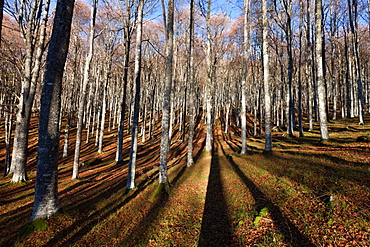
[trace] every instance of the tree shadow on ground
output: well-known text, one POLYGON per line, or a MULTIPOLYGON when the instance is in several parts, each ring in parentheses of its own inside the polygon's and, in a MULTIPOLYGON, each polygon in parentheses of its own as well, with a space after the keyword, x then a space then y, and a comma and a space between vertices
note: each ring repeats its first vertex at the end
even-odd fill
POLYGON ((63 238, 67 240, 60 246, 71 246, 86 235, 91 229, 103 220, 107 219, 112 214, 132 200, 150 184, 154 182, 156 177, 157 173, 154 173, 141 181, 134 192, 125 196, 122 196, 122 200, 111 202, 100 210, 95 210, 95 205, 107 199, 114 194, 122 192, 123 195, 126 185, 126 179, 121 179, 107 187, 108 189, 101 191, 101 190, 90 197, 90 199, 83 202, 75 204, 70 208, 65 211, 69 212, 78 212, 82 210, 84 212, 93 212, 86 217, 82 217, 70 226, 57 233, 45 246, 54 246, 60 243, 63 238), (70 236, 71 232, 74 232, 72 236, 70 236))
MULTIPOLYGON (((153 236, 148 235, 148 233, 155 224, 159 219, 159 216, 163 209, 165 208, 166 204, 170 198, 170 194, 169 194, 164 191, 162 191, 155 199, 154 203, 147 212, 148 212, 142 220, 136 224, 134 228, 130 230, 131 233, 126 237, 124 241, 119 244, 119 246, 141 246, 148 243, 153 236)), ((181 186, 181 182, 186 170, 187 170, 187 166, 185 164, 183 167, 179 166, 173 167, 174 171, 176 175, 170 182, 171 187, 176 186, 181 186)))
POLYGON ((248 187, 256 202, 256 209, 259 213, 263 208, 268 207, 271 211, 271 217, 282 234, 286 243, 288 243, 295 247, 302 247, 304 246, 311 247, 315 246, 307 236, 301 233, 297 227, 288 219, 284 215, 280 209, 273 202, 269 200, 263 192, 255 185, 253 181, 248 178, 239 167, 233 160, 230 156, 229 161, 235 171, 247 187, 248 187))
POLYGON ((294 181, 305 185, 316 192, 318 181, 308 179, 310 174, 316 174, 315 177, 319 177, 325 179, 321 182, 327 187, 338 187, 337 182, 345 179, 362 186, 369 186, 370 182, 369 176, 369 172, 366 168, 366 164, 358 162, 349 162, 343 159, 326 154, 317 153, 310 153, 284 152, 284 153, 295 156, 294 158, 290 157, 285 157, 277 152, 269 158, 274 162, 280 162, 285 165, 273 167, 263 166, 262 168, 277 176, 286 177, 294 181), (296 162, 291 162, 293 158, 296 162), (284 169, 280 168, 284 166, 284 169))
POLYGON ((224 195, 222 181, 220 172, 220 164, 218 158, 218 151, 213 148, 212 151, 212 156, 210 172, 206 196, 203 218, 199 240, 198 247, 207 246, 235 246, 236 243, 234 242, 233 237, 232 225, 228 213, 228 209, 224 195))

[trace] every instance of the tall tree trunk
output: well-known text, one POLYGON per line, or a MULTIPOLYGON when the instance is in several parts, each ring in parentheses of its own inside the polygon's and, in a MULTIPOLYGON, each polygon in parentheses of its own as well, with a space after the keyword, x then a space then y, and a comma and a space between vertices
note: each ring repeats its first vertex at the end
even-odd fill
POLYGON ((205 87, 205 93, 206 113, 206 150, 209 151, 212 149, 213 132, 212 123, 213 119, 212 118, 212 88, 213 80, 212 49, 211 26, 211 0, 208 0, 207 3, 206 25, 207 33, 207 40, 206 42, 207 46, 206 50, 207 72, 207 79, 205 87))
POLYGON ((272 147, 271 124, 271 101, 269 85, 269 64, 268 41, 268 28, 267 9, 267 5, 266 0, 262 0, 262 29, 263 42, 262 46, 263 52, 262 50, 263 58, 263 80, 264 88, 265 110, 265 151, 272 151, 272 147))
POLYGON ((302 105, 303 107, 302 98, 302 51, 302 47, 303 27, 303 20, 304 16, 303 15, 304 11, 303 2, 304 1, 300 0, 300 17, 299 36, 299 63, 298 68, 299 66, 298 77, 298 114, 299 136, 303 138, 303 123, 302 125, 303 117, 303 112, 302 105))
POLYGON ((4 0, 0 0, 0 45, 1 45, 2 29, 3 14, 4 0))
MULTIPOLYGON (((99 128, 97 127, 98 148, 98 153, 102 153, 103 151, 103 142, 104 136, 105 124, 107 103, 107 99, 108 81, 109 80, 107 77, 103 86, 103 91, 102 106, 101 113, 100 126, 99 128)), ((98 126, 98 121, 97 124, 98 126)))
POLYGON ((316 53, 317 75, 317 89, 319 105, 319 115, 320 127, 321 139, 324 140, 329 139, 329 136, 327 122, 326 99, 324 75, 323 52, 323 31, 322 0, 315 0, 316 27, 316 53))
POLYGON ((105 128, 105 120, 107 104, 108 85, 109 85, 110 72, 112 64, 113 50, 113 44, 112 47, 109 47, 108 50, 107 66, 104 79, 103 91, 102 108, 102 116, 101 121, 99 138, 98 149, 98 153, 102 153, 103 149, 104 130, 105 128))
MULTIPOLYGON (((172 77, 173 49, 174 29, 174 0, 168 0, 168 7, 167 18, 165 13, 165 9, 163 8, 164 17, 166 27, 166 58, 165 65, 166 63, 165 79, 163 100, 162 119, 162 135, 160 149, 159 181, 160 188, 167 188, 166 185, 168 182, 167 161, 167 157, 169 149, 169 143, 170 139, 169 134, 169 126, 170 108, 171 102, 170 95, 171 97, 172 77)), ((162 0, 163 6, 165 2, 162 0)))
POLYGON ((123 142, 124 128, 124 124, 126 109, 126 104, 127 96, 126 98, 127 90, 128 79, 129 67, 130 52, 131 42, 131 23, 130 19, 131 5, 126 5, 127 11, 126 17, 124 21, 124 31, 125 37, 124 46, 123 69, 123 75, 122 79, 123 83, 122 87, 122 91, 120 119, 118 130, 117 141, 116 162, 122 162, 123 158, 123 142))
POLYGON ((16 117, 16 122, 14 140, 13 152, 10 170, 10 173, 13 173, 12 182, 18 182, 27 180, 26 167, 28 143, 28 136, 31 113, 35 94, 41 68, 42 57, 45 49, 46 27, 48 16, 50 0, 46 0, 44 10, 41 6, 43 2, 37 1, 33 2, 32 8, 29 16, 23 16, 24 19, 28 19, 25 29, 22 22, 18 24, 20 28, 26 45, 26 56, 24 68, 24 73, 22 81, 22 90, 18 106, 16 117), (38 41, 35 41, 36 39, 38 27, 36 27, 37 20, 42 15, 41 25, 39 26, 40 32, 38 41), (34 54, 35 47, 37 52, 34 54))
POLYGON ((291 22, 292 3, 291 1, 284 1, 284 4, 283 4, 285 12, 286 18, 285 28, 284 28, 287 45, 288 61, 288 87, 287 94, 288 98, 287 103, 287 122, 288 120, 287 128, 287 132, 289 136, 293 136, 294 128, 294 114, 295 116, 294 107, 294 103, 293 80, 293 75, 294 71, 293 60, 293 50, 292 52, 293 44, 292 29, 291 25, 293 24, 291 22))
POLYGON ((86 59, 83 78, 81 93, 79 102, 78 113, 77 131, 76 136, 76 142, 74 158, 72 177, 72 179, 78 179, 78 171, 80 155, 80 150, 82 135, 83 123, 83 119, 85 110, 86 100, 86 95, 87 87, 89 82, 90 74, 90 70, 91 66, 90 65, 93 58, 94 52, 94 46, 95 24, 96 14, 97 10, 97 6, 98 0, 92 0, 91 15, 90 31, 89 38, 89 50, 88 55, 86 59))
POLYGON ((189 66, 189 76, 187 77, 189 80, 189 96, 188 100, 189 114, 189 122, 188 139, 187 162, 187 166, 190 167, 194 163, 193 156, 193 147, 194 135, 195 121, 194 117, 195 109, 194 110, 195 104, 194 105, 195 97, 194 86, 195 82, 194 53, 194 21, 195 23, 194 16, 194 0, 190 0, 190 8, 189 41, 189 53, 188 57, 189 61, 188 60, 189 66))
POLYGON ((58 190, 57 186, 58 180, 58 168, 59 126, 59 120, 61 104, 61 96, 64 67, 68 50, 72 18, 73 14, 74 0, 58 0, 56 10, 54 23, 47 60, 41 99, 41 106, 39 124, 39 138, 37 172, 35 189, 34 206, 31 218, 31 221, 41 218, 48 218, 60 209, 58 197, 58 190))
POLYGON ((244 29, 243 27, 244 32, 243 53, 243 68, 244 74, 242 79, 241 92, 241 131, 242 145, 241 154, 245 154, 247 150, 246 138, 247 138, 246 114, 246 81, 248 76, 247 75, 249 72, 247 68, 248 63, 249 41, 248 19, 249 13, 249 0, 244 0, 244 29))
POLYGON ((141 73, 141 54, 142 32, 143 11, 144 5, 144 0, 140 0, 138 8, 138 19, 136 33, 135 61, 134 75, 135 81, 135 89, 134 110, 134 114, 132 124, 132 135, 130 152, 130 156, 128 168, 128 174, 126 190, 130 190, 135 188, 135 171, 137 154, 138 136, 138 128, 140 105, 140 89, 141 77, 140 79, 141 73))
POLYGON ((355 57, 354 61, 355 63, 355 72, 357 83, 357 87, 358 93, 357 91, 358 99, 358 106, 359 124, 364 124, 364 120, 363 99, 363 85, 361 75, 361 65, 359 53, 359 47, 358 42, 359 44, 358 35, 358 7, 357 0, 348 0, 349 15, 349 19, 350 25, 353 50, 355 57), (354 12, 352 15, 352 11, 354 12))
POLYGON ((4 174, 3 172, 4 177, 9 173, 11 160, 11 155, 10 157, 11 149, 11 135, 12 131, 13 121, 12 109, 9 110, 11 111, 6 111, 5 114, 5 142, 6 148, 5 146, 6 153, 4 165, 4 174))

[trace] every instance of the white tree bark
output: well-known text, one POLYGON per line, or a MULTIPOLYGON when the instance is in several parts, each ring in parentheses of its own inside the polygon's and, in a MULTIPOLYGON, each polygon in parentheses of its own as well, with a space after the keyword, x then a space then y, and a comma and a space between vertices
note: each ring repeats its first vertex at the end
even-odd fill
POLYGON ((195 113, 194 104, 195 99, 194 94, 194 83, 195 78, 194 63, 194 0, 190 0, 190 14, 189 37, 189 57, 188 55, 189 63, 189 95, 188 99, 189 115, 189 120, 188 141, 187 162, 187 166, 190 167, 194 163, 193 156, 193 151, 194 129, 195 125, 194 120, 194 111, 195 113))
POLYGON ((317 89, 319 105, 319 115, 320 127, 321 139, 324 140, 329 139, 328 128, 327 124, 326 103, 326 98, 324 78, 323 49, 322 45, 323 37, 322 38, 323 32, 322 5, 322 0, 315 0, 315 4, 316 26, 316 52, 317 74, 317 89))
POLYGON ((205 87, 205 92, 206 114, 206 145, 205 149, 208 151, 212 150, 213 131, 212 122, 213 121, 212 114, 212 84, 213 78, 212 57, 211 59, 212 54, 212 50, 211 25, 210 20, 211 22, 211 0, 207 1, 206 27, 207 31, 206 50, 207 75, 207 79, 205 87))
MULTIPOLYGON (((162 119, 162 134, 160 150, 159 180, 159 184, 164 184, 168 183, 167 162, 167 157, 169 149, 169 140, 170 142, 169 133, 169 126, 170 110, 171 100, 172 76, 173 50, 174 28, 174 0, 168 0, 168 10, 167 12, 168 16, 165 15, 165 10, 163 7, 164 16, 166 26, 166 66, 164 90, 163 100, 162 119)), ((162 1, 163 6, 165 1, 162 1)))
MULTIPOLYGON (((241 154, 245 154, 247 150, 246 138, 247 138, 246 112, 246 83, 247 75, 249 72, 247 68, 247 62, 249 46, 249 34, 248 27, 249 5, 249 0, 244 0, 244 29, 243 27, 244 32, 243 53, 243 58, 244 62, 243 65, 243 69, 245 72, 242 79, 241 92, 241 98, 242 96, 241 103, 241 131, 242 145, 241 154)), ((228 124, 226 121, 226 125, 228 124)))
POLYGON ((44 8, 40 7, 44 3, 41 1, 34 1, 28 10, 26 4, 22 1, 18 15, 18 22, 26 47, 26 52, 24 66, 24 71, 22 81, 22 87, 17 110, 15 131, 13 148, 13 152, 10 171, 13 175, 12 182, 18 182, 27 180, 26 167, 27 158, 28 140, 29 125, 34 98, 41 68, 42 58, 44 53, 46 34, 46 24, 47 24, 50 0, 45 1, 44 8), (39 26, 37 26, 38 21, 37 20, 42 14, 42 19, 39 26), (28 20, 24 27, 24 19, 28 20), (34 38, 38 35, 38 39, 34 38), (36 48, 36 53, 33 52, 36 48))
POLYGON ((264 88, 265 110, 265 151, 272 151, 272 147, 271 124, 271 99, 269 85, 269 64, 268 41, 268 26, 267 11, 267 7, 266 0, 262 0, 262 14, 263 18, 262 22, 263 22, 262 26, 263 30, 263 47, 262 45, 263 53, 263 68, 264 88))
POLYGON ((86 59, 83 78, 78 110, 78 118, 76 138, 76 142, 74 158, 72 177, 72 179, 78 179, 78 173, 80 154, 80 149, 82 136, 83 120, 86 102, 87 86, 89 82, 90 70, 90 65, 93 58, 94 52, 94 43, 95 27, 95 23, 97 8, 96 8, 98 0, 93 0, 91 8, 91 18, 89 38, 89 50, 88 55, 86 59))
POLYGON ((144 4, 144 0, 140 0, 138 8, 138 19, 136 33, 135 61, 134 75, 135 81, 135 89, 134 110, 134 114, 132 124, 132 136, 130 152, 130 157, 128 167, 128 173, 127 184, 126 189, 129 190, 135 188, 135 173, 137 153, 138 139, 138 125, 139 121, 140 101, 140 87, 141 79, 140 81, 141 71, 141 55, 142 33, 143 12, 144 4))

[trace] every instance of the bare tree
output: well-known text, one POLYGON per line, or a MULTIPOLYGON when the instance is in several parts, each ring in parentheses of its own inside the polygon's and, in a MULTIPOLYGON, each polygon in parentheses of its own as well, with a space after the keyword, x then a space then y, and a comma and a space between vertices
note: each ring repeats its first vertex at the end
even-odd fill
POLYGON ((323 47, 323 19, 322 0, 315 0, 315 13, 316 19, 315 17, 316 31, 316 53, 317 75, 317 88, 319 105, 319 109, 320 131, 322 140, 329 139, 328 129, 327 122, 326 99, 326 94, 324 78, 323 47))
POLYGON ((50 0, 46 0, 45 3, 41 0, 37 0, 29 2, 24 0, 18 1, 18 0, 14 2, 14 7, 15 13, 12 13, 18 22, 22 37, 23 37, 26 49, 22 80, 21 93, 17 108, 13 150, 12 160, 11 162, 10 171, 13 175, 12 182, 18 182, 27 180, 26 167, 28 143, 28 136, 30 119, 40 73, 42 62, 42 57, 45 49, 46 31, 46 24, 47 24, 50 0))
POLYGON ((2 30, 3 14, 4 0, 0 0, 0 45, 1 43, 1 39, 2 35, 1 37, 2 30))
POLYGON ((188 55, 189 63, 189 97, 188 101, 189 111, 189 122, 188 145, 187 162, 187 166, 190 167, 194 163, 193 156, 193 149, 194 131, 195 125, 194 121, 195 105, 194 103, 195 99, 195 92, 194 86, 195 82, 194 53, 194 21, 195 23, 194 16, 194 0, 190 0, 190 9, 189 40, 189 57, 188 55))
POLYGON ((358 5, 357 0, 348 0, 349 20, 350 27, 351 33, 351 40, 353 48, 354 54, 355 60, 354 58, 355 68, 355 76, 357 81, 358 93, 358 100, 359 124, 364 124, 364 120, 363 99, 363 85, 361 77, 361 63, 360 58, 359 51, 358 24, 358 5))
POLYGON ((170 107, 171 103, 171 97, 172 80, 173 54, 174 25, 174 0, 169 0, 167 8, 167 15, 164 5, 164 0, 162 0, 163 11, 164 21, 166 28, 166 52, 165 63, 166 63, 164 90, 163 97, 162 120, 162 133, 160 149, 159 181, 159 188, 160 190, 164 189, 168 190, 168 188, 167 156, 168 154, 170 142, 169 129, 170 107))
POLYGON ((206 48, 207 80, 205 86, 205 96, 206 118, 206 150, 209 151, 212 149, 213 132, 212 121, 213 121, 212 114, 212 84, 213 80, 214 70, 212 55, 212 45, 211 22, 211 0, 207 0, 206 21, 207 38, 206 39, 206 48))
POLYGON ((123 45, 124 43, 123 67, 123 74, 122 79, 123 83, 122 88, 122 93, 120 107, 120 119, 117 138, 116 162, 122 162, 123 158, 122 152, 123 142, 124 123, 126 110, 126 99, 129 70, 130 49, 131 45, 131 41, 133 29, 133 25, 131 24, 132 16, 131 11, 134 9, 133 6, 134 1, 130 0, 126 0, 125 3, 125 13, 122 18, 124 36, 124 40, 123 45))
POLYGON ((89 50, 88 55, 86 58, 82 85, 80 97, 78 111, 78 118, 76 138, 76 142, 74 158, 72 177, 72 179, 78 179, 78 173, 80 153, 81 140, 82 136, 83 120, 85 109, 86 104, 87 88, 90 76, 91 62, 93 58, 94 52, 95 27, 97 7, 98 0, 92 0, 91 13, 90 31, 89 36, 89 50))
POLYGON ((134 112, 132 123, 132 136, 131 141, 130 156, 128 168, 128 176, 126 189, 129 190, 135 188, 135 171, 137 154, 138 136, 139 113, 140 109, 140 91, 141 77, 140 79, 141 73, 141 58, 142 50, 141 46, 142 42, 142 28, 143 16, 144 0, 140 0, 138 8, 138 19, 136 31, 136 36, 135 59, 135 66, 134 71, 135 89, 134 112))
POLYGON ((268 28, 267 5, 266 0, 262 0, 262 40, 263 68, 263 80, 264 88, 265 110, 265 151, 272 151, 272 146, 271 125, 271 101, 269 85, 269 62, 268 39, 268 28))
POLYGON ((244 25, 243 29, 244 33, 243 52, 243 70, 244 72, 242 80, 241 91, 241 131, 242 145, 241 154, 245 154, 247 150, 246 139, 247 135, 246 116, 246 84, 247 76, 249 72, 247 68, 247 64, 249 49, 249 30, 248 25, 249 25, 248 21, 249 13, 249 0, 244 0, 244 25))
POLYGON ((59 127, 59 123, 61 103, 61 92, 64 67, 68 50, 72 17, 74 5, 74 0, 58 0, 57 3, 52 35, 48 52, 41 99, 41 106, 39 124, 39 137, 38 156, 34 206, 31 221, 41 218, 48 218, 60 209, 57 186, 58 180, 58 161, 59 139, 60 134, 59 127))

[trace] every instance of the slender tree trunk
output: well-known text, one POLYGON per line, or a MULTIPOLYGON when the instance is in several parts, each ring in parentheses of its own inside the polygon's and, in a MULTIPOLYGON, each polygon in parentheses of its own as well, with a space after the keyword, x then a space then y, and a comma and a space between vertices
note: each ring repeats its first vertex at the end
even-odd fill
POLYGON ((74 0, 58 0, 56 10, 53 30, 48 53, 41 99, 41 106, 39 124, 39 139, 38 154, 37 171, 33 212, 31 217, 31 221, 41 218, 48 218, 59 210, 60 206, 58 196, 58 165, 59 129, 59 119, 61 104, 61 100, 62 82, 65 62, 68 51, 71 24, 73 14, 74 0))
POLYGON ((324 75, 323 52, 322 39, 323 41, 323 30, 322 7, 322 0, 315 0, 316 24, 316 53, 317 75, 317 87, 319 106, 319 113, 320 127, 321 139, 324 140, 329 139, 328 129, 327 122, 326 99, 324 75))
POLYGON ((206 150, 209 151, 212 149, 212 139, 213 141, 212 124, 213 120, 212 119, 212 86, 213 78, 212 53, 212 49, 211 26, 211 0, 207 0, 207 14, 206 18, 207 38, 206 44, 207 44, 206 52, 207 70, 207 81, 205 86, 205 90, 206 116, 206 150))
POLYGON ((147 109, 146 102, 144 102, 144 107, 143 105, 144 109, 143 110, 144 112, 142 120, 141 131, 142 138, 141 141, 143 144, 146 140, 146 129, 147 113, 147 109))
POLYGON ((5 148, 6 152, 4 168, 4 177, 9 173, 11 160, 11 155, 10 157, 11 149, 11 135, 12 131, 13 119, 12 111, 10 109, 10 112, 5 112, 5 143, 6 147, 5 148))
POLYGON ((2 29, 3 14, 4 0, 0 0, 0 45, 1 45, 2 29))
POLYGON ((85 110, 86 100, 86 95, 87 87, 89 82, 90 74, 91 63, 93 58, 94 52, 94 46, 95 24, 96 14, 97 10, 97 6, 98 0, 92 0, 91 15, 90 32, 89 37, 89 51, 88 55, 86 59, 83 78, 81 93, 79 102, 78 113, 78 118, 76 138, 76 142, 74 158, 72 177, 72 179, 78 179, 78 171, 80 155, 80 149, 82 136, 83 122, 83 118, 85 110))
POLYGON ((287 126, 287 132, 289 136, 293 136, 294 128, 294 114, 295 116, 294 107, 294 103, 293 80, 293 75, 294 71, 293 60, 293 52, 292 50, 293 42, 291 22, 291 14, 292 2, 288 0, 286 4, 284 1, 284 6, 286 18, 287 19, 285 25, 285 34, 287 43, 288 63, 288 88, 287 93, 288 97, 287 104, 287 113, 288 111, 287 118, 288 123, 287 126))
POLYGON ((302 50, 302 46, 303 26, 303 12, 304 12, 302 0, 300 2, 300 17, 299 36, 299 58, 298 85, 298 112, 299 132, 299 136, 303 138, 303 123, 302 125, 303 117, 303 112, 302 105, 303 107, 302 98, 302 50))
POLYGON ((349 50, 348 43, 347 34, 345 31, 344 43, 345 41, 344 48, 346 50, 344 50, 346 62, 345 83, 346 81, 346 104, 347 112, 346 116, 347 118, 352 117, 352 107, 353 109, 351 96, 352 94, 352 87, 350 77, 350 65, 349 50))
POLYGON ((131 10, 130 6, 128 6, 126 18, 124 22, 125 22, 125 26, 124 30, 125 36, 124 48, 123 69, 123 75, 122 79, 123 83, 122 88, 122 93, 120 119, 118 130, 117 143, 116 158, 116 162, 122 162, 123 158, 122 150, 123 148, 124 123, 125 119, 127 94, 127 85, 128 81, 129 63, 130 56, 131 38, 130 14, 131 10))
MULTIPOLYGON (((166 31, 166 60, 165 62, 166 66, 165 79, 163 100, 162 119, 162 135, 160 149, 159 181, 160 187, 165 188, 168 182, 167 163, 167 157, 169 149, 169 143, 170 139, 169 134, 169 126, 170 108, 171 102, 170 95, 171 97, 172 77, 173 49, 174 29, 174 0, 168 0, 168 15, 166 18, 165 10, 163 7, 163 12, 165 17, 166 31)), ((162 0, 163 5, 164 1, 162 0)))
POLYGON ((135 188, 135 173, 137 153, 138 135, 139 112, 140 110, 140 87, 141 79, 140 81, 141 71, 141 54, 142 32, 143 11, 144 5, 144 0, 140 0, 138 8, 138 19, 136 33, 137 37, 136 37, 135 60, 134 76, 135 80, 135 89, 134 110, 134 114, 132 124, 132 136, 130 152, 130 156, 128 168, 128 174, 126 190, 130 190, 135 188))
POLYGON ((249 11, 249 0, 244 0, 244 26, 243 30, 244 30, 243 55, 243 67, 244 74, 242 79, 241 92, 241 98, 242 96, 241 103, 241 133, 242 145, 241 154, 245 154, 247 150, 246 138, 247 138, 246 114, 246 85, 247 75, 249 72, 247 68, 248 61, 249 43, 248 19, 249 11))
POLYGON ((189 66, 189 96, 188 100, 189 100, 188 104, 189 110, 189 120, 188 141, 187 164, 188 168, 194 163, 193 156, 193 149, 194 133, 195 123, 194 118, 195 108, 194 110, 195 105, 194 103, 195 97, 194 86, 195 82, 194 53, 194 4, 194 0, 190 0, 190 9, 189 42, 189 62, 188 60, 189 66))
POLYGON ((103 90, 102 109, 102 117, 101 121, 99 138, 98 149, 98 153, 102 153, 103 151, 103 141, 104 137, 105 121, 106 112, 107 104, 108 84, 109 85, 110 72, 112 63, 113 49, 113 47, 110 47, 108 51, 108 65, 106 69, 104 80, 103 90))
POLYGON ((46 35, 46 27, 48 16, 50 0, 46 0, 43 11, 39 1, 34 1, 32 7, 31 12, 29 16, 23 16, 23 18, 28 19, 25 30, 23 27, 23 23, 19 23, 20 28, 26 45, 26 55, 24 67, 24 73, 22 81, 22 90, 18 106, 16 117, 16 121, 12 159, 11 164, 10 171, 13 175, 12 182, 18 182, 27 180, 26 168, 28 144, 28 136, 31 113, 36 91, 36 88, 41 68, 42 57, 44 52, 46 35), (38 28, 36 26, 37 20, 42 15, 41 25, 39 26, 40 32, 35 55, 34 51, 36 43, 35 42, 34 36, 38 36, 37 32, 38 28))
POLYGON ((169 128, 169 147, 171 144, 172 134, 172 130, 174 123, 174 114, 175 116, 174 109, 174 103, 175 102, 171 101, 170 113, 169 128))
POLYGON ((357 0, 348 0, 349 16, 350 27, 351 31, 351 35, 353 47, 353 50, 355 58, 354 60, 355 64, 355 72, 357 83, 357 90, 358 106, 359 124, 364 124, 364 120, 363 99, 363 85, 361 75, 361 64, 360 60, 358 42, 359 42, 358 37, 358 7, 357 0), (354 12, 352 15, 352 11, 354 12))
POLYGON ((272 147, 271 124, 271 101, 269 85, 269 64, 268 41, 268 28, 267 5, 266 0, 262 0, 262 27, 263 43, 262 47, 263 51, 262 50, 263 56, 263 70, 264 88, 265 110, 265 151, 272 151, 272 147))
POLYGON ((148 133, 149 131, 149 139, 152 140, 153 135, 152 131, 153 133, 153 120, 154 116, 153 118, 155 107, 155 103, 154 99, 155 101, 156 84, 154 82, 153 90, 151 94, 151 101, 149 102, 152 102, 150 110, 149 128, 148 133))
POLYGON ((107 96, 108 78, 106 78, 105 85, 103 85, 103 95, 102 104, 101 115, 100 128, 97 127, 97 131, 99 134, 99 136, 97 132, 98 141, 98 153, 102 153, 103 151, 103 145, 104 135, 105 125, 107 102, 107 96))
POLYGON ((66 126, 64 132, 65 130, 64 138, 63 153, 62 157, 65 158, 68 156, 68 147, 69 133, 71 126, 71 114, 69 113, 67 117, 67 121, 66 126))

